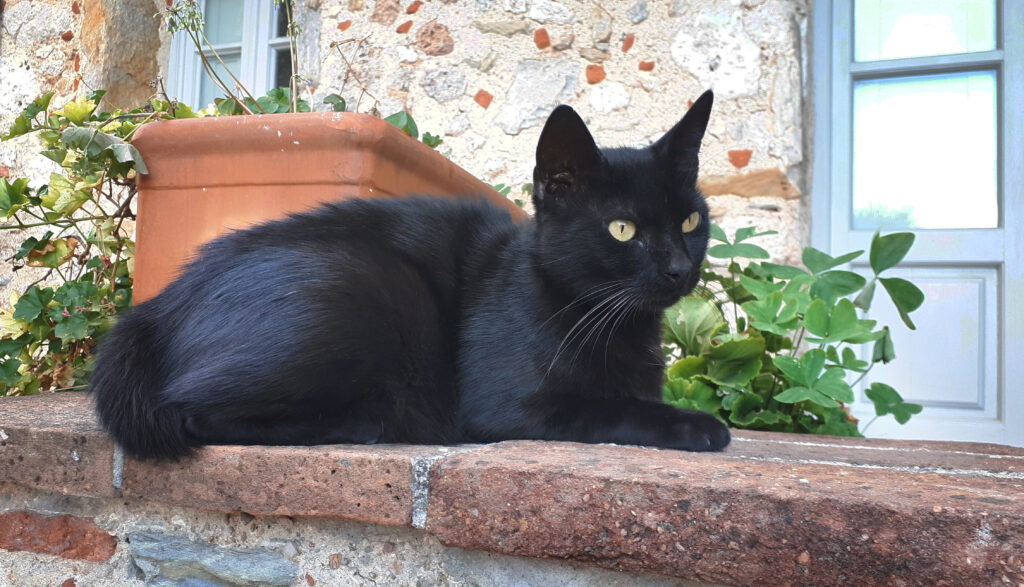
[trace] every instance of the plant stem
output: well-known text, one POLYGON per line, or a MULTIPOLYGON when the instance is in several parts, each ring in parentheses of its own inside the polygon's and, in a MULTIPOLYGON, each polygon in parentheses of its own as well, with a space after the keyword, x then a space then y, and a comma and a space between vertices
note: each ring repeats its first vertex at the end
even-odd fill
MULTIPOLYGON (((242 91, 249 98, 256 104, 262 114, 266 113, 249 91, 238 79, 223 61, 206 36, 200 28, 199 33, 211 52, 224 68, 234 81, 236 83, 236 87, 242 91)), ((251 114, 253 113, 246 108, 243 108, 251 114)))
POLYGON ((876 415, 876 416, 869 421, 859 432, 863 435, 874 421, 875 421, 880 417, 876 415))
POLYGON ((297 43, 296 32, 293 26, 292 0, 283 0, 284 8, 286 13, 287 29, 287 33, 289 40, 289 47, 292 73, 289 79, 291 98, 290 112, 297 112, 297 99, 298 88, 297 84, 298 74, 297 43))
POLYGON ((876 363, 871 363, 867 369, 849 386, 852 388, 865 378, 868 373, 869 373, 876 363))
POLYGON ((60 226, 63 228, 71 228, 75 223, 94 220, 100 220, 108 218, 108 216, 90 216, 92 217, 74 218, 68 218, 64 220, 58 220, 43 222, 17 225, 13 226, 9 225, 0 225, 0 230, 21 229, 31 228, 36 226, 53 225, 60 226))

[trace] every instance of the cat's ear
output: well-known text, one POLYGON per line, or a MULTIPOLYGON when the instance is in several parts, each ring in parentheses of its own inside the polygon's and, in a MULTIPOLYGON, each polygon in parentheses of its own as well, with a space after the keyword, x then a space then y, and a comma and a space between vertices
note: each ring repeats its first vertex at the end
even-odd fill
POLYGON ((713 102, 713 94, 712 90, 707 90, 696 100, 679 122, 651 147, 657 153, 688 175, 692 174, 695 181, 698 162, 698 155, 702 140, 707 127, 713 102))
POLYGON ((536 165, 534 171, 534 201, 536 205, 544 199, 569 190, 599 168, 602 160, 602 155, 584 122, 572 108, 566 105, 559 105, 550 115, 541 133, 536 152, 536 165))

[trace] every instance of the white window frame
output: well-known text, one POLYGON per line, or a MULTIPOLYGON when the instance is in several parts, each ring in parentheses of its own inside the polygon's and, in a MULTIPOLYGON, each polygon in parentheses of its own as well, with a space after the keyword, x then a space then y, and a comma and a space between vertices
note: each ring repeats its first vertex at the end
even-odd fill
MULTIPOLYGON (((222 57, 241 53, 240 71, 232 71, 241 83, 257 98, 272 88, 275 64, 273 58, 275 52, 289 49, 288 36, 274 37, 277 12, 283 8, 272 0, 243 0, 242 38, 239 43, 216 44, 212 46, 222 57)), ((198 52, 184 32, 178 32, 173 37, 169 57, 167 90, 170 97, 181 101, 196 109, 206 108, 208 104, 199 104, 201 81, 206 75, 198 52)), ((207 3, 217 0, 199 0, 200 9, 206 14, 207 3)), ((207 59, 215 60, 211 52, 206 50, 207 59)), ((228 79, 224 82, 233 87, 233 80, 228 79)))

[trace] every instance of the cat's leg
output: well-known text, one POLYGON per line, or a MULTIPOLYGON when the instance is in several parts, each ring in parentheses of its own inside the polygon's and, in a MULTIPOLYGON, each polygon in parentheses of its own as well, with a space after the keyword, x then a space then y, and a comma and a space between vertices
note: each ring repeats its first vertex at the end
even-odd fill
POLYGON ((323 444, 375 444, 381 439, 383 432, 382 424, 353 418, 331 419, 311 419, 307 421, 277 421, 271 422, 239 419, 220 415, 203 416, 193 415, 185 418, 185 430, 190 443, 196 446, 212 444, 267 445, 296 445, 307 446, 323 444))
POLYGON ((610 443, 652 446, 693 451, 713 451, 723 449, 730 441, 730 431, 720 420, 705 412, 681 410, 665 404, 625 398, 619 399, 595 398, 565 393, 546 393, 536 397, 528 409, 537 419, 539 426, 528 432, 534 438, 595 443, 610 443))

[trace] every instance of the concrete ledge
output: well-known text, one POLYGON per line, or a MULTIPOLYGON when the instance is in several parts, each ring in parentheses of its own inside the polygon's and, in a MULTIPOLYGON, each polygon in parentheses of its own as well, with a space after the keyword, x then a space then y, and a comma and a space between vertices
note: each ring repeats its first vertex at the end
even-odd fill
POLYGON ((622 571, 654 573, 691 580, 724 584, 861 585, 1024 584, 1024 449, 980 444, 882 441, 742 432, 724 454, 696 454, 646 448, 518 441, 458 448, 391 446, 259 447, 210 447, 193 460, 159 465, 128 460, 115 475, 114 448, 97 426, 84 393, 0 399, 0 427, 7 437, 0 445, 0 482, 88 497, 117 495, 193 508, 271 516, 331 517, 379 524, 422 527, 445 545, 521 556, 559 559, 622 571), (112 484, 122 474, 122 489, 112 484))

